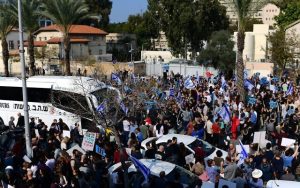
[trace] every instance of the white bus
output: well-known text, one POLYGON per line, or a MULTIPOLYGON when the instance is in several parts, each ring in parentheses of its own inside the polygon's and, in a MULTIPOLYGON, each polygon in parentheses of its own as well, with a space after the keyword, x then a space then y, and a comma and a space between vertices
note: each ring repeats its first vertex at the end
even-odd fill
MULTIPOLYGON (((27 79, 28 105, 30 118, 35 118, 35 120, 41 119, 49 128, 54 119, 62 118, 63 121, 68 125, 71 130, 77 122, 83 130, 92 124, 92 115, 96 108, 104 99, 107 90, 112 90, 119 91, 114 88, 106 85, 104 83, 88 77, 56 76, 34 76, 27 79)), ((23 114, 22 81, 18 78, 12 78, 0 77, 0 124, 8 125, 11 115, 15 118, 14 123, 17 124, 17 114, 19 113, 23 114)))

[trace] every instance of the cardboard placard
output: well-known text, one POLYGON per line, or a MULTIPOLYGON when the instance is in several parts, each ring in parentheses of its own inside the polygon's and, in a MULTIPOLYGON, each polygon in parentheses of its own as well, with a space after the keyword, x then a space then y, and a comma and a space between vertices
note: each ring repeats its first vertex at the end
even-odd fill
POLYGON ((266 131, 258 131, 260 132, 255 132, 254 135, 253 139, 253 143, 258 143, 261 148, 264 148, 269 141, 265 139, 266 135, 266 131))
POLYGON ((293 145, 296 141, 295 139, 286 138, 282 138, 281 145, 281 146, 285 146, 285 147, 293 145))
POLYGON ((194 163, 195 161, 194 155, 192 154, 190 154, 186 156, 185 157, 186 164, 194 163))
POLYGON ((104 149, 97 145, 96 144, 95 151, 95 152, 103 157, 107 156, 106 155, 106 153, 104 149))
POLYGON ((63 137, 66 137, 71 138, 70 131, 66 130, 63 130, 63 137))
POLYGON ((93 151, 94 149, 94 147, 96 139, 97 134, 92 132, 86 132, 83 138, 82 144, 81 146, 83 150, 88 151, 93 151))
POLYGON ((77 144, 71 148, 68 150, 67 151, 67 152, 71 157, 74 149, 75 151, 75 149, 79 151, 80 153, 85 154, 87 153, 77 144))

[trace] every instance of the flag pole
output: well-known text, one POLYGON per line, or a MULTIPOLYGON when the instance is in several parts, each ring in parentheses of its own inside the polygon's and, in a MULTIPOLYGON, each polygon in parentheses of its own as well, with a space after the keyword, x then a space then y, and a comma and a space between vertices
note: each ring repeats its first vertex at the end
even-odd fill
POLYGON ((21 0, 18 0, 18 14, 19 34, 19 42, 20 40, 19 50, 21 66, 22 74, 22 89, 23 95, 24 111, 24 115, 25 131, 25 135, 26 151, 26 155, 30 158, 34 157, 33 156, 32 150, 31 139, 29 124, 28 102, 27 91, 26 81, 25 64, 24 49, 23 38, 23 34, 22 17, 21 0))

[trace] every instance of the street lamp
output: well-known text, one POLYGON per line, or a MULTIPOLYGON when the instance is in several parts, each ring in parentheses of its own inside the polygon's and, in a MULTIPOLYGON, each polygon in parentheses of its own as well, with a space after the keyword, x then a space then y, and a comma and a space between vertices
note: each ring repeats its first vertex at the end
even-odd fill
POLYGON ((22 76, 22 90, 23 94, 24 114, 25 131, 26 149, 26 155, 30 158, 33 156, 31 142, 30 130, 29 125, 29 121, 28 104, 27 91, 26 82, 25 63, 24 51, 23 36, 22 17, 21 0, 18 0, 18 14, 19 34, 19 42, 20 40, 19 51, 21 64, 22 76))

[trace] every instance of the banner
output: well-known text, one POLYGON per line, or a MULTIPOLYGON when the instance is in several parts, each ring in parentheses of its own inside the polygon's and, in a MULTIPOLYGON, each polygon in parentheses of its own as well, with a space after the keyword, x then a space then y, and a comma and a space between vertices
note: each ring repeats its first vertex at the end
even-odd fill
POLYGON ((94 146, 96 139, 96 133, 88 132, 86 132, 83 138, 82 145, 82 149, 84 149, 86 151, 92 151, 94 150, 94 146))

